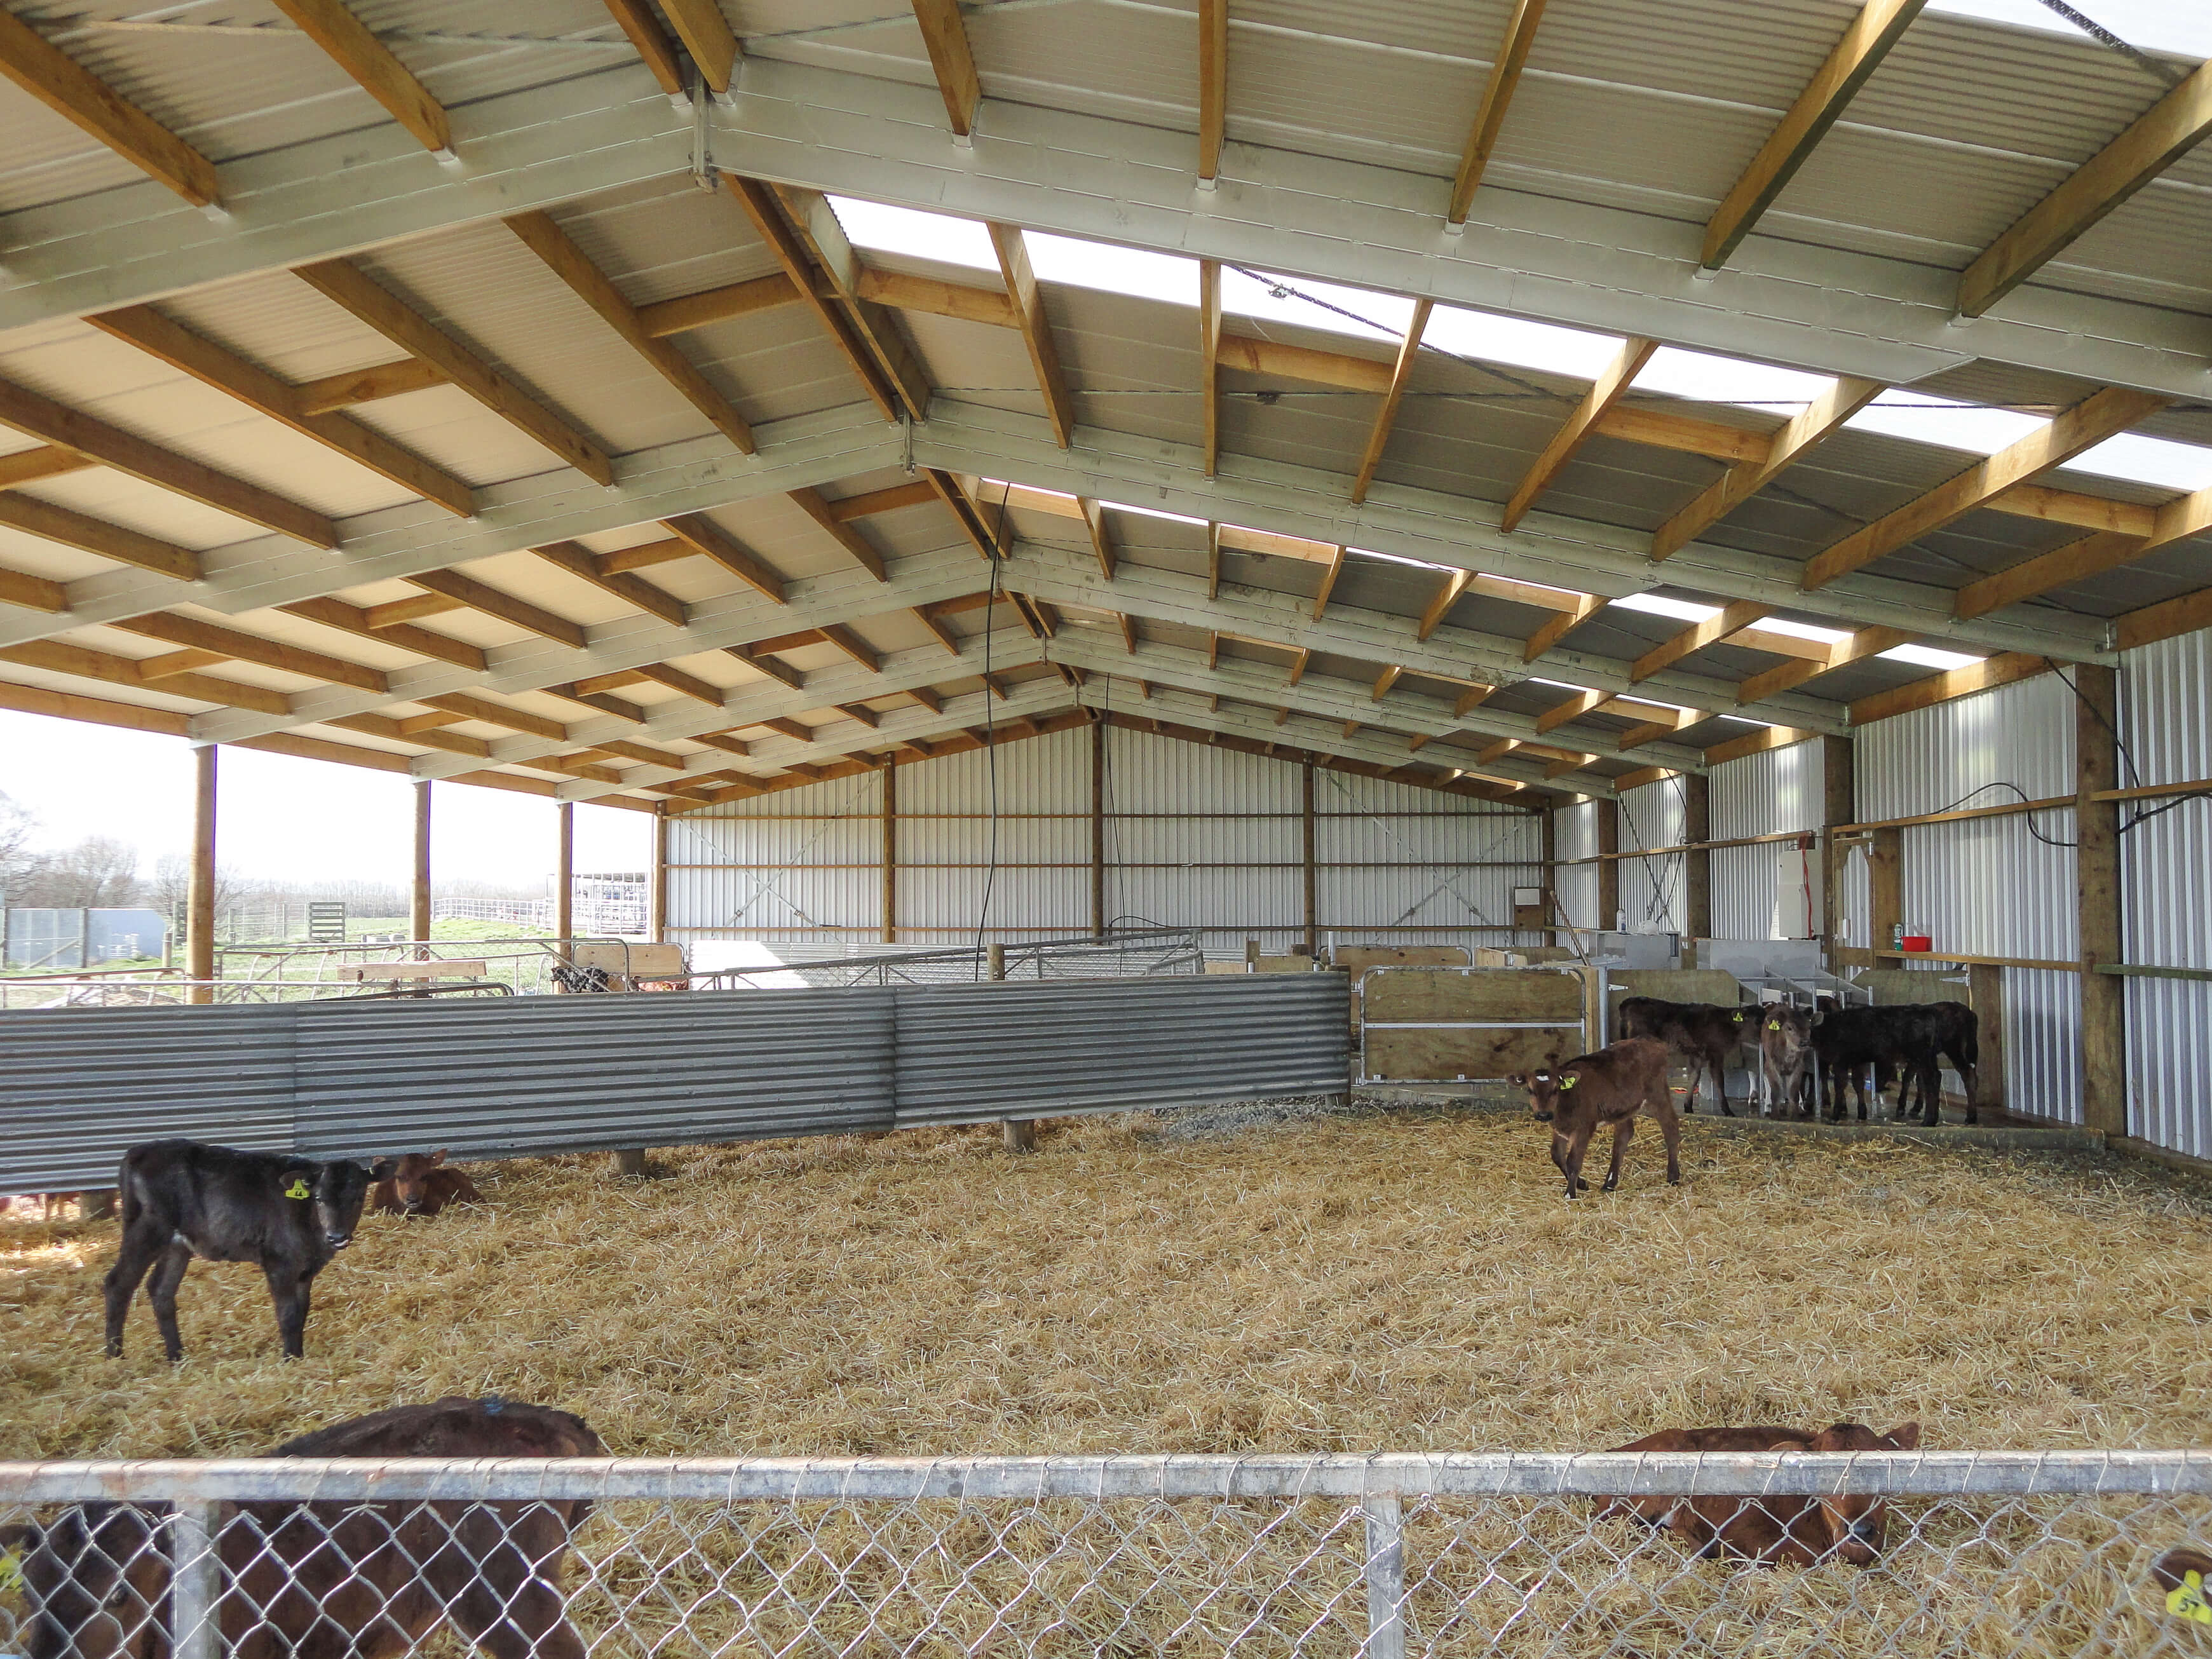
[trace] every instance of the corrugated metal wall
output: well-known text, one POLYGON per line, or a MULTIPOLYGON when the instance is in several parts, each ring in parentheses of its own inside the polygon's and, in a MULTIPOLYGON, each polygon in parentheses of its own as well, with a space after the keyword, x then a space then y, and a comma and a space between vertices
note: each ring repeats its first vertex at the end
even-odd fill
MULTIPOLYGON (((1280 952, 1304 938, 1301 766, 1297 763, 1114 727, 1104 733, 1105 920, 1198 928, 1215 952, 1239 951, 1248 938, 1280 952)), ((998 751, 996 870, 991 872, 990 763, 981 752, 900 763, 897 776, 897 937, 901 943, 954 943, 975 938, 987 877, 992 887, 987 939, 1085 935, 1091 929, 1091 732, 1080 729, 1007 744, 998 751)), ((1344 943, 1533 944, 1539 936, 1511 933, 1513 887, 1540 884, 1541 823, 1534 813, 1320 769, 1316 771, 1316 928, 1344 943)), ((673 820, 669 915, 672 937, 847 942, 862 949, 881 935, 881 783, 875 775, 786 791, 673 820)))
MULTIPOLYGON (((1856 787, 1859 818, 1874 820, 1936 812, 1954 807, 2072 794, 2075 787, 2075 699, 2066 682, 2045 676, 1876 723, 1856 733, 1856 787)), ((2065 811, 1906 828, 1904 832, 1902 906, 1907 929, 1928 932, 1936 947, 1978 955, 2061 960, 2079 956, 2073 814, 2065 811)), ((2073 1121, 2080 1120, 2079 988, 2075 975, 2061 971, 2006 969, 2007 1084, 2011 1110, 2073 1121)), ((1862 857, 1844 889, 1860 938, 1866 932, 1868 894, 1862 857)))
MULTIPOLYGON (((2197 1158, 2212 1158, 2212 982, 2136 978, 2126 982, 2130 1132, 2160 1145, 2197 1158)), ((2197 796, 2139 822, 2123 834, 2125 948, 2130 963, 2212 969, 2212 798, 2197 796)), ((2123 774, 2124 785, 2171 783, 2212 776, 2212 633, 2198 632, 2125 653, 2123 726, 2135 772, 2123 774)), ((2139 811, 2156 811, 2168 803, 2154 799, 2122 805, 2124 826, 2139 811)))
POLYGON ((1610 918, 1601 922, 1596 914, 1599 896, 1599 868, 1594 864, 1573 864, 1569 861, 1595 857, 1597 852, 1597 815, 1601 803, 1591 800, 1559 810, 1556 815, 1554 854, 1560 866, 1556 873, 1558 896, 1567 922, 1578 928, 1591 929, 1610 925, 1610 918))
MULTIPOLYGON (((1714 768, 1709 775, 1711 836, 1716 841, 1820 830, 1825 811, 1825 756, 1822 743, 1814 740, 1741 757, 1714 768)), ((1777 883, 1774 845, 1719 848, 1710 854, 1713 935, 1729 939, 1771 939, 1777 883)))
MULTIPOLYGON (((1682 932, 1685 924, 1684 855, 1675 854, 1649 859, 1623 860, 1620 867, 1620 895, 1626 927, 1630 932, 1682 932)), ((1671 777, 1626 791, 1619 799, 1620 850, 1625 853, 1645 848, 1680 845, 1684 838, 1685 795, 1681 778, 1671 777)))

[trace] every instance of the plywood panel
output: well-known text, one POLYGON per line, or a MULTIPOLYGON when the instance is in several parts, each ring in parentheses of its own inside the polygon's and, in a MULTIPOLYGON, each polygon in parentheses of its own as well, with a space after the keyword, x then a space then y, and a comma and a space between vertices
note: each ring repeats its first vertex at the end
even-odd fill
POLYGON ((1369 1028, 1365 1036, 1365 1074, 1370 1079, 1405 1081, 1455 1081, 1498 1079, 1558 1064, 1584 1051, 1581 1026, 1559 1028, 1369 1028))
POLYGON ((1584 984, 1579 975, 1542 969, 1413 969, 1379 972, 1363 981, 1365 1019, 1379 1024, 1448 1022, 1477 1024, 1516 1021, 1552 1021, 1580 1024, 1583 1016, 1584 984))

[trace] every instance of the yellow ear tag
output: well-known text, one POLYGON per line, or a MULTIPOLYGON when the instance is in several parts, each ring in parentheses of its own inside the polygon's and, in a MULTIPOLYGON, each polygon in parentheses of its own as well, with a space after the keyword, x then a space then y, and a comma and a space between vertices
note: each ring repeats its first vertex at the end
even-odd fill
POLYGON ((295 1176, 291 1185, 286 1188, 285 1194, 288 1198, 297 1200, 307 1200, 310 1196, 310 1189, 304 1176, 295 1176))
POLYGON ((1570 1075, 1561 1079, 1559 1086, 1563 1090, 1576 1087, 1579 1080, 1578 1075, 1570 1075))
POLYGON ((2186 1572, 2182 1583, 2168 1593, 2166 1601, 2166 1610, 2170 1614, 2212 1626, 2212 1601, 2207 1601, 2202 1573, 2193 1570, 2186 1572))
POLYGON ((12 1550, 0 1553, 0 1595, 21 1592, 27 1587, 21 1568, 21 1557, 12 1550))
POLYGON ((1778 1031, 1781 1028, 1778 1021, 1769 1021, 1765 1029, 1771 1031, 1778 1031))

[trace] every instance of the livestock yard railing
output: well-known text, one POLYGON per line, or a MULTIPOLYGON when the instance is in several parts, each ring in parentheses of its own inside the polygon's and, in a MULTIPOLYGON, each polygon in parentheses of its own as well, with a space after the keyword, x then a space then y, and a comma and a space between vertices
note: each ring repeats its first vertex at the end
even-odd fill
POLYGON ((1134 977, 1204 973, 1204 956, 1196 930, 1161 928, 1111 933, 1102 939, 1017 941, 992 945, 886 951, 862 955, 813 957, 792 951, 780 965, 733 968, 692 975, 694 987, 713 984, 734 987, 757 982, 787 984, 791 974, 816 987, 974 982, 989 978, 993 951, 997 951, 1005 980, 1134 977))
POLYGON ((49 1626, 0 1641, 46 1659, 82 1633, 85 1652, 158 1651, 140 1636, 171 1626, 173 1659, 217 1659, 252 1629, 259 1639, 387 1632, 417 1646, 441 1618, 497 1659, 882 1654, 1527 1656, 2131 1656, 2203 1653, 2212 1643, 2196 1553, 2212 1549, 2212 1452, 1018 1456, 878 1460, 301 1460, 0 1464, 0 1528, 39 1516, 49 1543, 20 1542, 0 1606, 19 1622, 45 1597, 49 1626), (1858 1510, 1865 1560, 1765 1565, 1738 1555, 1704 1557, 1662 1518, 1670 1511, 1788 1513, 1820 1501, 1858 1510), (89 1538, 58 1507, 88 1499, 147 1507, 85 1512, 89 1538), (1632 1497, 1662 1524, 1601 1512, 1607 1499, 1632 1497), (82 1594, 55 1587, 68 1559, 82 1594))

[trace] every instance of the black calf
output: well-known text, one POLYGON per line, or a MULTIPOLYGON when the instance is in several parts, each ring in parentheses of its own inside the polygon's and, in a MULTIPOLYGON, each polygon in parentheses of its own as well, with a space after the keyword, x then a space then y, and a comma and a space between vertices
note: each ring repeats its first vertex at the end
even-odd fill
POLYGON ((392 1175, 390 1160, 380 1160, 372 1170, 350 1161, 324 1163, 173 1139, 139 1146, 126 1152, 119 1174, 123 1232, 118 1257, 105 1280, 106 1353, 119 1357, 127 1305, 151 1267, 148 1292, 169 1360, 183 1357, 176 1314, 176 1291, 194 1255, 210 1261, 257 1262, 268 1279, 285 1356, 301 1358, 313 1279, 351 1239, 372 1182, 392 1175))

